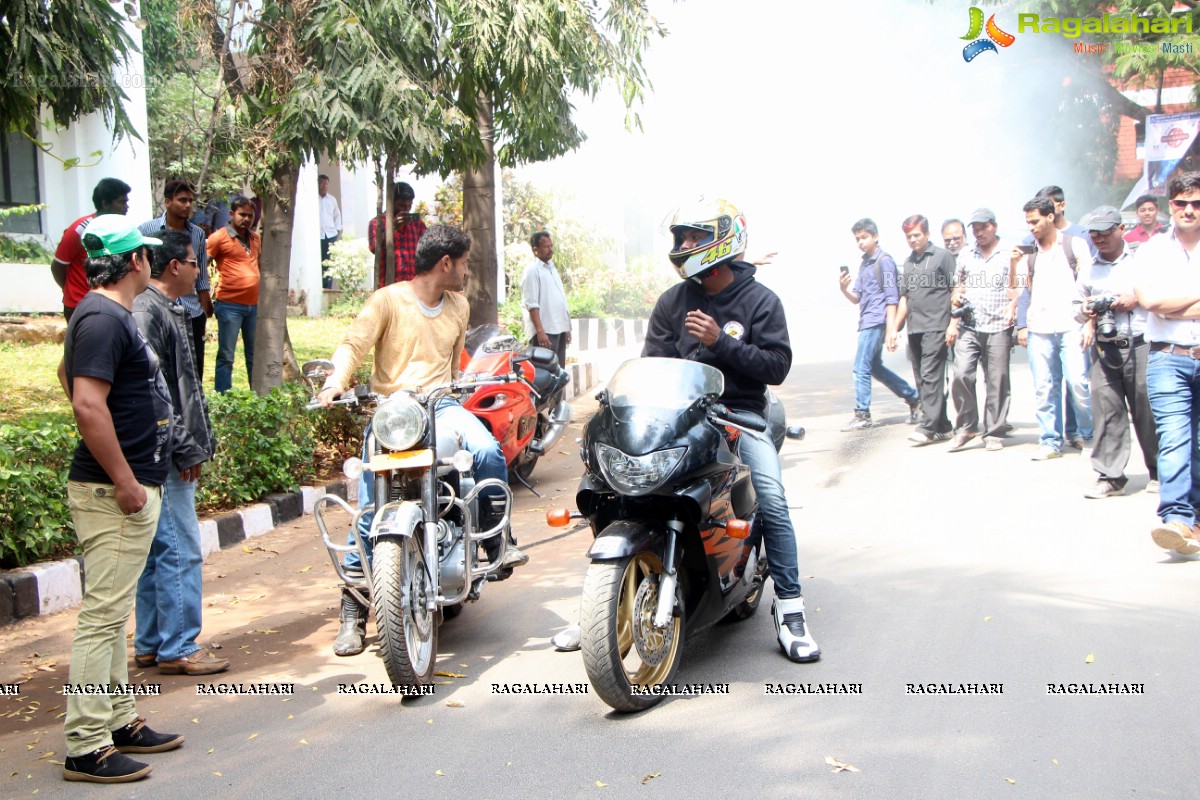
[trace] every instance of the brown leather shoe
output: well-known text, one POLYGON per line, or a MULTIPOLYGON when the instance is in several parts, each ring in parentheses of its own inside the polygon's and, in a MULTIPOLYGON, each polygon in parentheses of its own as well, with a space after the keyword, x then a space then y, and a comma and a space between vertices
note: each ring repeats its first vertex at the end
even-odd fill
POLYGON ((208 650, 199 650, 184 658, 168 661, 157 661, 160 674, 203 675, 213 674, 225 671, 230 665, 229 660, 219 656, 208 650))
POLYGON ((134 663, 139 668, 147 668, 154 667, 157 662, 157 654, 134 654, 134 663))

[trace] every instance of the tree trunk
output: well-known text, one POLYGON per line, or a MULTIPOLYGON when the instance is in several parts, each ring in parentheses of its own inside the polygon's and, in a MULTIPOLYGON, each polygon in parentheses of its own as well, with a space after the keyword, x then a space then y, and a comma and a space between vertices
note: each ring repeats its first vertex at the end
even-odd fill
POLYGON ((385 197, 386 209, 384 219, 385 240, 387 245, 384 251, 386 267, 385 278, 385 285, 390 285, 396 283, 398 266, 394 244, 395 228, 395 186, 396 158, 394 153, 389 152, 386 157, 386 188, 385 197))
POLYGON ((250 387, 260 394, 265 394, 282 383, 285 357, 288 288, 295 202, 300 162, 283 157, 273 170, 273 184, 260 194, 263 200, 263 240, 260 261, 260 284, 253 372, 250 387))
POLYGON ((385 225, 381 224, 385 219, 385 208, 384 199, 385 195, 384 178, 380 161, 377 154, 375 161, 376 172, 377 204, 375 219, 375 245, 374 272, 371 277, 370 287, 372 291, 381 286, 380 276, 386 276, 386 254, 389 250, 384 245, 386 230, 385 225))
POLYGON ((464 228, 472 240, 469 263, 470 278, 465 292, 470 306, 470 327, 496 322, 498 318, 496 291, 498 270, 496 247, 495 217, 496 213, 494 133, 491 102, 488 98, 480 96, 476 121, 486 153, 484 164, 464 172, 462 198, 464 228))

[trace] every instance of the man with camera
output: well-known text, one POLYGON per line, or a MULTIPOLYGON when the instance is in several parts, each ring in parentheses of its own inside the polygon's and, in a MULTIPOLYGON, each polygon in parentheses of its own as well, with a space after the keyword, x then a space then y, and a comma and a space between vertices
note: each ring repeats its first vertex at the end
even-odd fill
POLYGON ((1001 246, 994 212, 987 208, 977 208, 969 220, 976 243, 973 248, 964 248, 959 255, 952 315, 958 322, 957 358, 951 392, 958 413, 950 453, 960 450, 981 433, 986 451, 997 451, 1003 448, 1003 438, 1010 429, 1007 420, 1010 403, 1010 357, 1017 302, 1008 288, 1008 251, 1001 246), (986 394, 982 426, 980 422, 976 385, 977 369, 982 362, 986 394))
POLYGON ((1146 335, 1150 343, 1147 367, 1147 389, 1159 439, 1158 462, 1161 487, 1158 515, 1162 522, 1152 530, 1152 538, 1161 548, 1185 555, 1200 552, 1196 528, 1196 509, 1200 504, 1200 485, 1193 477, 1200 468, 1200 437, 1196 437, 1197 404, 1200 399, 1200 282, 1196 276, 1200 223, 1200 172, 1185 172, 1169 180, 1168 189, 1173 226, 1170 231, 1154 237, 1139 248, 1136 260, 1139 269, 1135 290, 1138 302, 1147 312, 1146 335))
POLYGON ((1133 416, 1134 428, 1150 478, 1150 491, 1157 486, 1157 436, 1147 394, 1146 369, 1149 347, 1145 340, 1146 312, 1138 303, 1133 291, 1134 265, 1131 249, 1122 238, 1125 231, 1120 212, 1112 206, 1102 206, 1093 212, 1085 227, 1098 254, 1090 269, 1081 273, 1077 285, 1081 310, 1077 318, 1084 322, 1084 343, 1093 347, 1089 376, 1094 432, 1091 460, 1098 477, 1094 485, 1085 492, 1085 497, 1097 499, 1123 494, 1127 479, 1124 472, 1130 453, 1129 414, 1133 416))

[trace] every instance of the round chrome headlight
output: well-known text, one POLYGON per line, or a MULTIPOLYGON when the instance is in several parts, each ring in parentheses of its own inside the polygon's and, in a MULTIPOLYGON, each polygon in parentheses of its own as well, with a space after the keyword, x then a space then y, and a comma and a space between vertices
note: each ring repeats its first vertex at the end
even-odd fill
POLYGON ((379 406, 372 421, 372 429, 380 445, 386 449, 394 451, 407 450, 424 439, 428 422, 425 410, 409 393, 401 393, 391 397, 379 406))

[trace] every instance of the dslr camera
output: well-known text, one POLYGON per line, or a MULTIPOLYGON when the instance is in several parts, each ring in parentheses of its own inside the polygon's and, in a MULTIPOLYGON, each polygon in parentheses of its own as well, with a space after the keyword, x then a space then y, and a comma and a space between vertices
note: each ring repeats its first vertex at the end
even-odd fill
POLYGON ((972 304, 968 301, 964 299, 960 306, 951 309, 951 317, 960 321, 962 325, 973 328, 975 324, 974 310, 972 304))
POLYGON ((1116 298, 1110 295, 1093 296, 1087 300, 1084 307, 1087 312, 1096 315, 1096 329, 1099 337, 1103 339, 1112 339, 1118 333, 1112 306, 1116 302, 1116 298))

